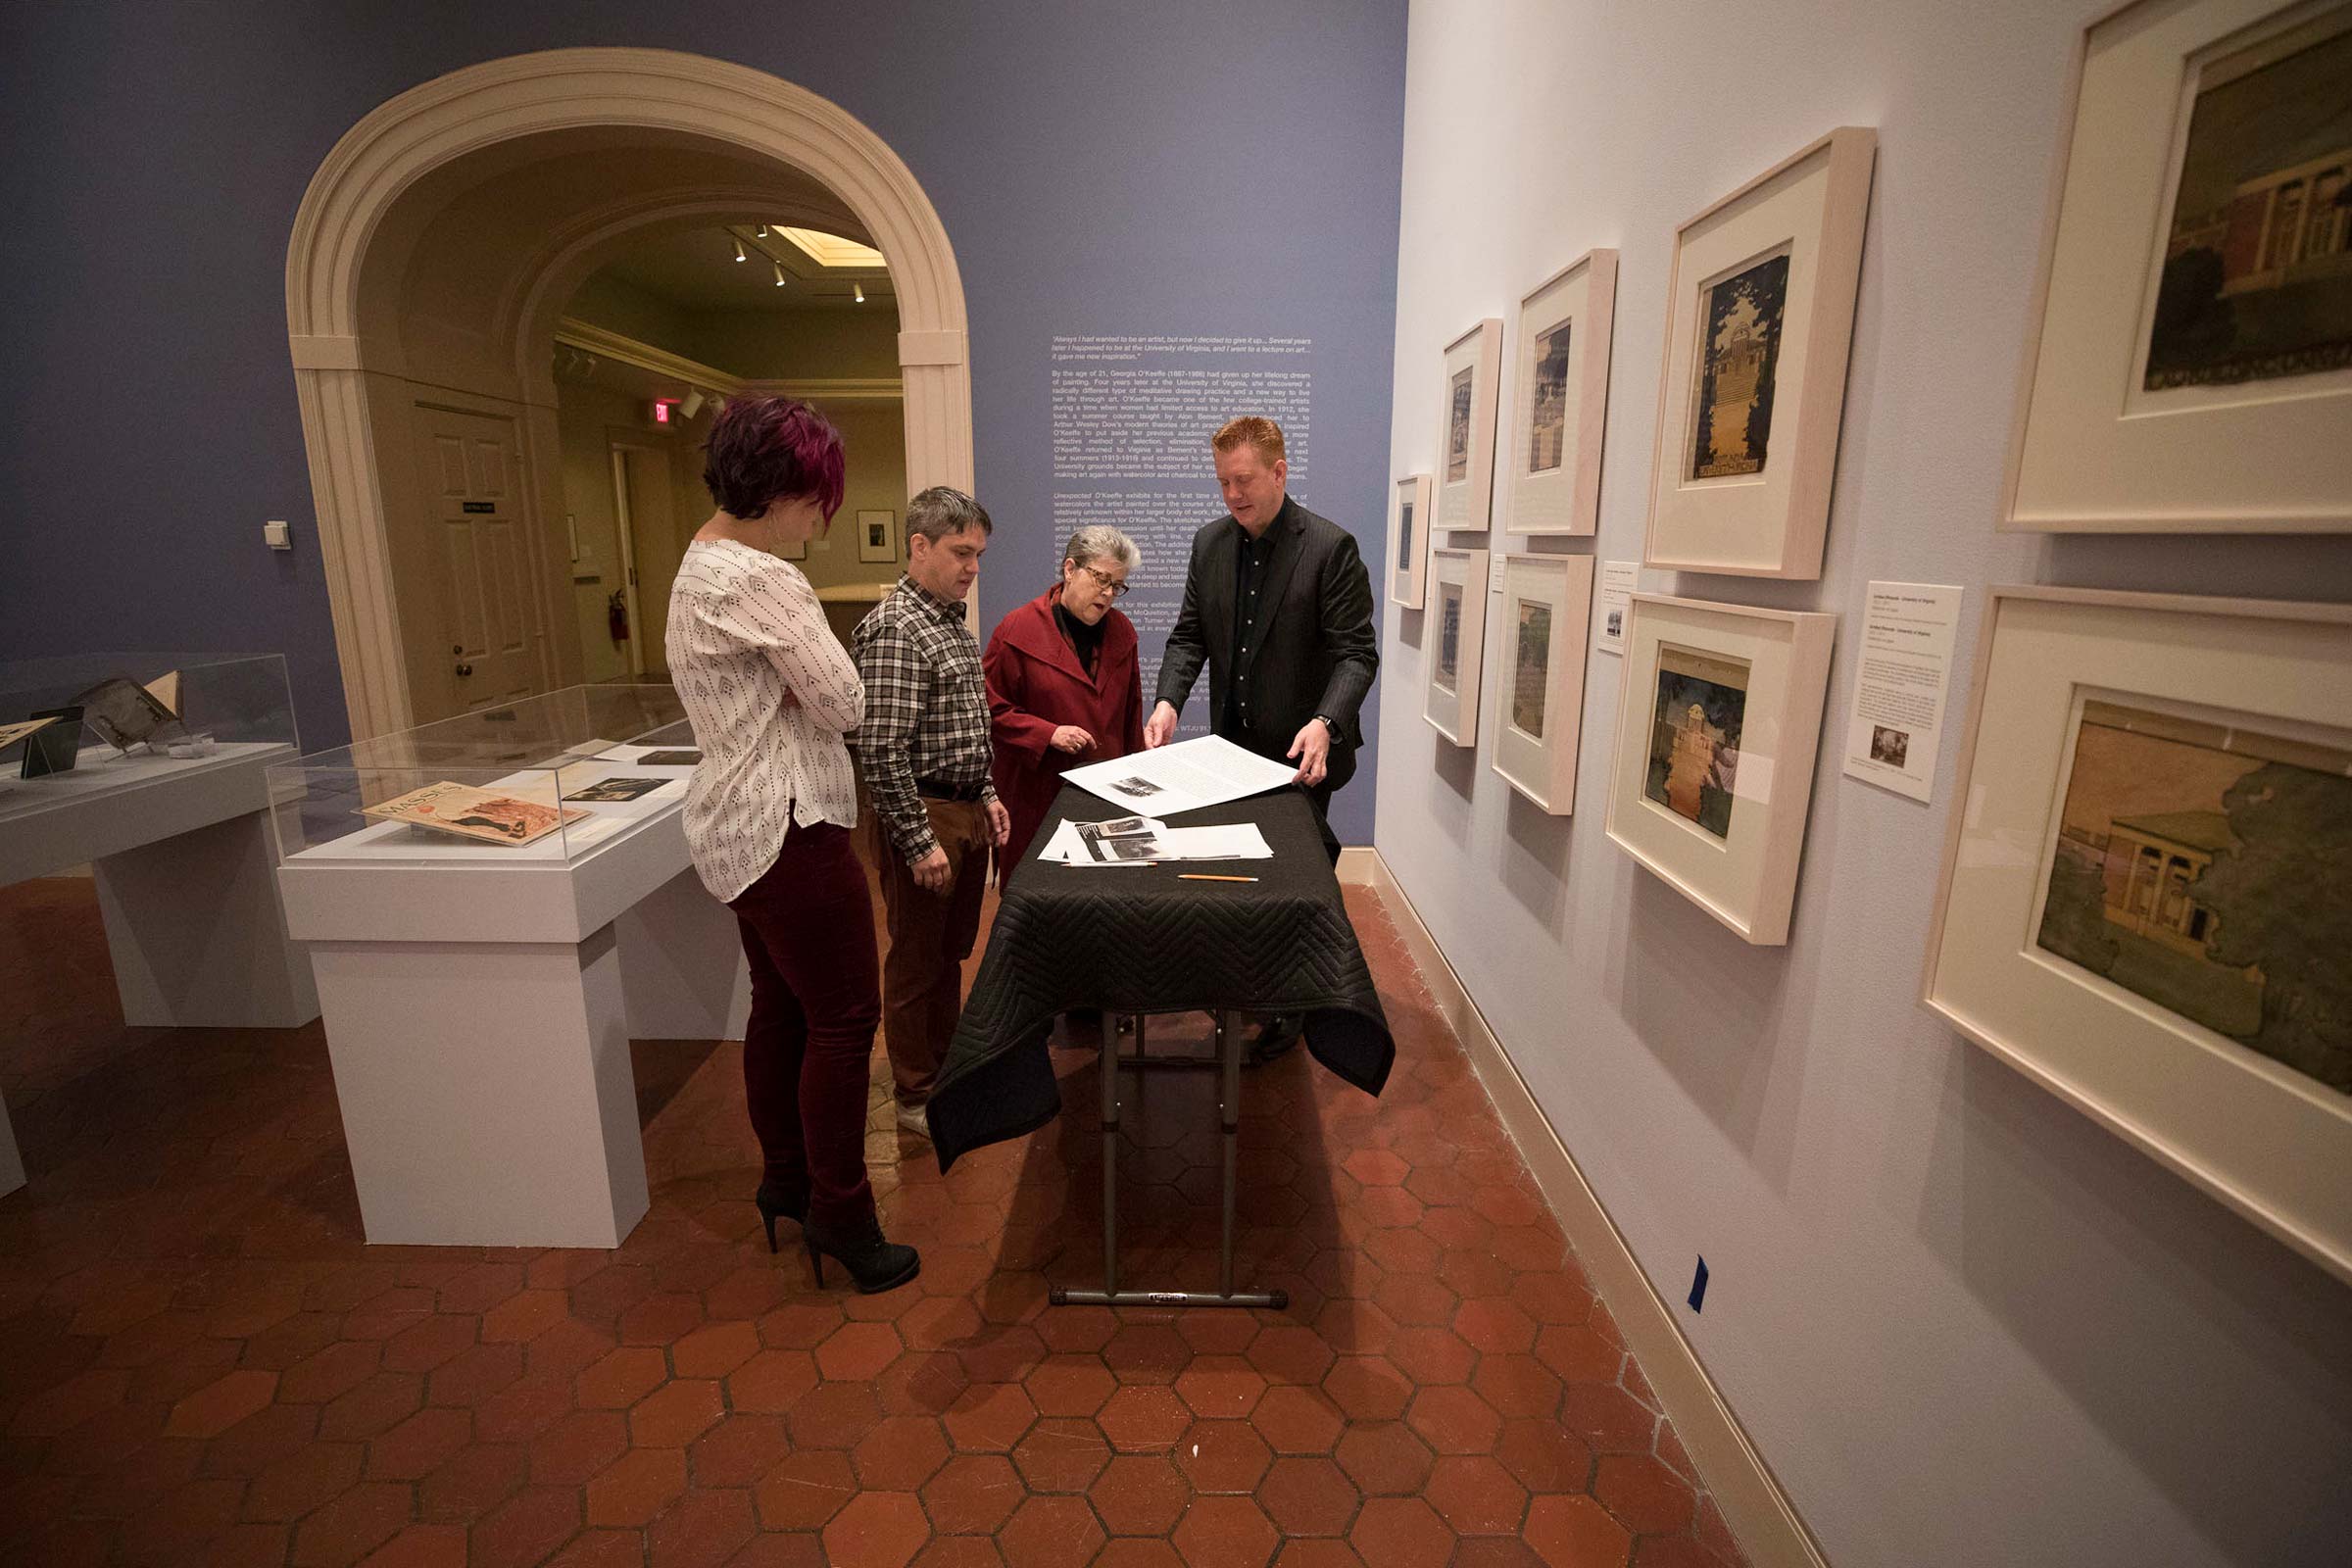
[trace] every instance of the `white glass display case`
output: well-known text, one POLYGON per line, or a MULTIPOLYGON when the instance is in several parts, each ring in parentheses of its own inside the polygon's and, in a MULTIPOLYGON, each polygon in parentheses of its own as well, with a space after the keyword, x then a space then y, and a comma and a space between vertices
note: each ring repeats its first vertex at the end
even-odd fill
POLYGON ((285 761, 269 770, 279 858, 288 864, 370 863, 566 864, 669 814, 679 805, 699 755, 676 692, 667 685, 595 685, 568 688, 285 761))

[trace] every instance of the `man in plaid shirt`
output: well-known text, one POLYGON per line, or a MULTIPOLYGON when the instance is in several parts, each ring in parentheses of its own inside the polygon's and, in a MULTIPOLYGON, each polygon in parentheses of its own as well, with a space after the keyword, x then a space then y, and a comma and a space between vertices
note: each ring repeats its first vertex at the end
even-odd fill
POLYGON ((980 651, 962 610, 994 525, 984 508, 959 490, 940 485, 913 497, 906 512, 907 568, 891 593, 856 627, 851 643, 866 692, 863 720, 848 738, 870 801, 874 856, 883 889, 890 940, 883 974, 884 1035, 894 1074, 899 1126, 927 1138, 926 1103, 961 1008, 961 964, 973 948, 993 849, 1006 843, 1010 821, 991 783, 991 720, 980 651))

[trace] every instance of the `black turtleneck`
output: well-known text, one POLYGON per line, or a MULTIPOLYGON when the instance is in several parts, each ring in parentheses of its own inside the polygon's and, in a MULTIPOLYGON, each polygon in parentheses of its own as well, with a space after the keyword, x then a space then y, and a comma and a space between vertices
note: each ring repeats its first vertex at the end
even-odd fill
POLYGON ((1054 606, 1054 617, 1062 635, 1070 642, 1082 667, 1092 677, 1097 671, 1098 659, 1104 634, 1103 622, 1089 625, 1069 612, 1057 600, 1054 606))

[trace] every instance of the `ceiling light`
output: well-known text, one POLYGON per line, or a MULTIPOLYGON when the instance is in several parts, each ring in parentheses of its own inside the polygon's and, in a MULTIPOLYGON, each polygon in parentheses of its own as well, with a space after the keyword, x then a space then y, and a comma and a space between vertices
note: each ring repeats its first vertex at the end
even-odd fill
POLYGON ((861 284, 854 284, 854 297, 855 303, 861 304, 865 302, 865 298, 861 284))
POLYGON ((785 286, 787 282, 787 276, 779 262, 772 263, 774 273, 774 286, 781 287, 785 286))
POLYGON ((734 236, 734 260, 738 263, 745 262, 748 258, 744 244, 740 236, 734 236))
POLYGON ((755 229, 755 238, 766 238, 769 231, 768 225, 762 222, 757 225, 755 229))

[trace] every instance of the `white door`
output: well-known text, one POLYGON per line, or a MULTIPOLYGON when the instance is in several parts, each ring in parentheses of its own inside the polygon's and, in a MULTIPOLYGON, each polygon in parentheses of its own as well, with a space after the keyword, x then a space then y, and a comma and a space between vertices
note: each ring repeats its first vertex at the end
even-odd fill
POLYGON ((512 419, 416 404, 422 468, 421 485, 429 510, 434 604, 419 607, 434 624, 430 629, 412 622, 405 631, 412 646, 429 634, 435 659, 412 659, 412 669, 442 668, 447 674, 445 703, 431 704, 423 681, 415 695, 418 721, 517 700, 544 690, 539 632, 528 569, 529 557, 521 515, 520 463, 512 419))
POLYGON ((632 673, 661 675, 666 672, 665 629, 669 599, 685 546, 678 535, 669 452, 665 448, 612 442, 616 507, 631 626, 629 659, 632 673))

